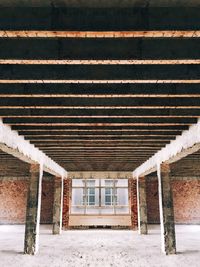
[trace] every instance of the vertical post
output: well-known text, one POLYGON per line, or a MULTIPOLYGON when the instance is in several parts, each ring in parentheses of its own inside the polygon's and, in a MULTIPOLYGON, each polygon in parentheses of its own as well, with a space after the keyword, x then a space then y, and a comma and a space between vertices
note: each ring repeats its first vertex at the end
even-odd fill
POLYGON ((137 184, 138 208, 138 226, 139 234, 146 234, 148 233, 147 220, 147 210, 146 193, 146 177, 138 177, 137 180, 137 184))
POLYGON ((69 218, 71 202, 72 186, 72 179, 68 178, 64 180, 63 198, 63 229, 65 230, 69 229, 69 218))
POLYGON ((128 187, 129 201, 131 217, 131 228, 132 230, 136 230, 138 225, 138 219, 137 202, 137 189, 136 180, 132 178, 129 178, 128 181, 128 187))
POLYGON ((62 177, 54 177, 54 194, 53 211, 53 234, 60 234, 62 229, 62 212, 63 194, 63 181, 62 177))
POLYGON ((101 205, 102 200, 101 191, 101 178, 99 178, 99 207, 98 214, 101 215, 101 210, 102 208, 101 209, 102 203, 101 205))
POLYGON ((158 168, 158 176, 159 198, 160 216, 161 228, 161 232, 162 250, 166 255, 171 254, 175 254, 176 252, 176 243, 175 232, 174 219, 173 200, 170 181, 170 166, 167 164, 161 164, 158 168))
POLYGON ((37 253, 39 245, 39 228, 40 220, 41 200, 42 178, 43 172, 42 167, 38 164, 32 164, 30 167, 30 176, 28 193, 27 200, 26 220, 25 231, 24 252, 26 254, 28 254, 33 255, 37 253))

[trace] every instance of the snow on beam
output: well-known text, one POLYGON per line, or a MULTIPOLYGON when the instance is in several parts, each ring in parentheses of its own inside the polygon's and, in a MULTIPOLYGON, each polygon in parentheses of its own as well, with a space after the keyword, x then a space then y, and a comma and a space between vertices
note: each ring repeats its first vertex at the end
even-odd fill
POLYGON ((136 169, 133 173, 133 177, 138 177, 146 175, 153 172, 157 170, 157 166, 158 166, 164 162, 169 164, 177 161, 185 157, 190 154, 194 153, 200 149, 200 118, 197 123, 191 126, 190 126, 189 130, 183 131, 182 135, 181 136, 177 136, 175 140, 172 141, 159 151, 150 158, 136 169))
POLYGON ((10 126, 4 124, 2 120, 1 118, 0 121, 0 149, 5 152, 23 161, 27 162, 31 164, 38 164, 43 165, 43 170, 54 175, 60 176, 64 178, 67 177, 67 173, 64 169, 51 159, 47 156, 40 150, 33 145, 28 141, 24 139, 24 137, 19 135, 17 131, 13 131, 10 126))

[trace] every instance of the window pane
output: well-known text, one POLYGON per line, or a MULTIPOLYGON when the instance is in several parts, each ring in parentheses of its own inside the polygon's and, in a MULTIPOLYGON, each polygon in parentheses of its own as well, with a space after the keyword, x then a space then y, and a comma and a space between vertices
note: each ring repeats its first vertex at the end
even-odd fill
POLYGON ((88 192, 91 196, 92 193, 94 196, 95 192, 95 188, 88 188, 88 192))
POLYGON ((106 195, 110 195, 111 193, 111 188, 105 188, 105 193, 106 195))
POLYGON ((89 205, 94 205, 95 203, 95 196, 89 196, 89 205))
POLYGON ((105 205, 111 205, 111 196, 105 196, 105 205))

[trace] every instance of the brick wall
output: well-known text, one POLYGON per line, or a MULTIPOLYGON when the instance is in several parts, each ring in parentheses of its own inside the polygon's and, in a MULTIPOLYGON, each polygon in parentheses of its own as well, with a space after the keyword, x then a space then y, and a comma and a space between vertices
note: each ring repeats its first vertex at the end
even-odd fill
POLYGON ((53 203, 54 189, 54 185, 53 180, 51 181, 43 181, 42 188, 42 193, 41 210, 41 223, 52 223, 53 211, 53 203))
POLYGON ((200 180, 191 180, 189 181, 173 181, 172 184, 173 193, 174 201, 174 205, 175 221, 178 223, 196 223, 200 224, 200 180))
POLYGON ((131 213, 131 225, 132 229, 136 229, 138 225, 137 210, 137 184, 136 180, 130 179, 128 179, 129 196, 129 202, 131 213))
POLYGON ((148 222, 151 223, 159 223, 160 221, 159 206, 158 189, 158 182, 153 180, 148 180, 148 177, 146 180, 146 185, 147 203, 147 212, 148 222))
POLYGON ((62 220, 63 218, 62 224, 63 222, 63 229, 68 229, 69 227, 69 214, 70 210, 71 196, 72 180, 70 179, 66 179, 64 180, 63 189, 63 216, 62 220))
MULTIPOLYGON (((186 181, 185 179, 172 181, 172 185, 174 200, 175 221, 178 223, 200 223, 200 180, 195 179, 186 181)), ((28 182, 25 180, 17 180, 0 180, 0 223, 24 223, 25 221, 27 188, 28 182)), ((159 221, 158 189, 158 185, 156 180, 147 180, 147 197, 148 219, 149 223, 158 223, 159 221)), ((49 181, 43 181, 41 215, 41 223, 52 223, 53 188, 53 181, 47 180, 49 181)), ((67 220, 67 215, 69 211, 69 201, 68 180, 66 180, 64 184, 63 213, 63 225, 67 228, 68 223, 67 220)), ((132 180, 132 199, 129 200, 132 201, 131 207, 132 211, 132 222, 133 226, 137 226, 137 204, 136 181, 132 180)))
MULTIPOLYGON (((176 180, 172 181, 172 188, 174 205, 175 223, 183 223, 190 224, 188 223, 196 224, 194 223, 200 224, 200 180, 193 180, 191 179, 186 181, 184 178, 182 181, 180 177, 180 180, 176 180)), ((148 223, 159 223, 160 219, 159 218, 159 213, 158 190, 158 182, 153 180, 149 180, 149 182, 147 178, 147 197, 148 219, 148 223)))
POLYGON ((22 180, 22 181, 18 180, 16 181, 0 181, 0 223, 23 223, 25 220, 25 210, 26 206, 27 190, 27 185, 28 185, 27 181, 22 180))
MULTIPOLYGON (((28 181, 24 180, 16 179, 18 180, 0 180, 0 224, 13 223, 19 224, 25 222, 26 206, 27 197, 28 181)), ((52 212, 53 190, 52 181, 43 181, 42 188, 41 216, 41 223, 52 223, 52 212)))

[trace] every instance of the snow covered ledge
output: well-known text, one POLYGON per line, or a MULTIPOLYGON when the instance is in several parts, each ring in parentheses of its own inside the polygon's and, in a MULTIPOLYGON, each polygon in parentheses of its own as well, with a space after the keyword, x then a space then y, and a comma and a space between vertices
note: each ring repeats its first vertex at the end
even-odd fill
POLYGON ((200 149, 200 120, 199 118, 197 124, 190 126, 189 130, 183 131, 182 135, 181 136, 177 136, 175 140, 172 141, 159 151, 150 158, 136 169, 133 172, 133 177, 136 178, 142 176, 144 176, 157 170, 157 166, 158 166, 163 163, 165 163, 169 164, 177 161, 184 157, 197 151, 200 149))
POLYGON ((0 149, 5 152, 23 161, 27 162, 31 164, 39 164, 43 166, 43 170, 56 176, 59 176, 64 178, 67 177, 67 173, 64 168, 61 167, 44 153, 33 145, 28 141, 24 139, 24 137, 19 135, 17 131, 12 130, 10 126, 4 124, 1 118, 0 120, 0 149))

